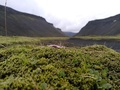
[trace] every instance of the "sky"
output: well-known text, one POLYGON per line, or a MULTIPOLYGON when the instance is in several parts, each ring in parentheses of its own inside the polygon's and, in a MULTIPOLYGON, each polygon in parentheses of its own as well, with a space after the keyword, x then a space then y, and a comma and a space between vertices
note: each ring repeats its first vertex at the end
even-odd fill
MULTIPOLYGON (((7 7, 8 6, 16 10, 17 10, 28 13, 37 15, 38 16, 44 17, 48 22, 53 23, 54 26, 61 29, 63 31, 78 32, 82 29, 81 28, 85 26, 89 21, 97 19, 101 19, 105 18, 119 14, 120 14, 120 0, 7 0, 7 7)), ((5 2, 6 0, 0 0, 0 5, 5 5, 5 2)))

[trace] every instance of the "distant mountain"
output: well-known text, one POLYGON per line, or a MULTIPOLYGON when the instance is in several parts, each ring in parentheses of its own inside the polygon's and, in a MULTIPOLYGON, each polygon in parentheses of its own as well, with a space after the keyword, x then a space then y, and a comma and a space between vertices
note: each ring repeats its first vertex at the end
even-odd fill
MULTIPOLYGON (((8 35, 11 36, 37 36, 46 37, 57 36, 61 37, 66 35, 59 29, 54 27, 53 24, 49 23, 43 18, 42 17, 29 14, 20 12, 12 9, 12 8, 7 7, 7 25, 8 35)), ((5 27, 4 22, 5 24, 4 15, 5 15, 4 12, 5 9, 4 6, 0 6, 0 35, 5 35, 5 29, 4 29, 5 27)))
POLYGON ((70 32, 63 32, 68 36, 73 36, 77 33, 70 32))
POLYGON ((78 34, 76 34, 76 36, 85 35, 83 36, 90 35, 116 35, 120 34, 120 14, 115 16, 114 16, 104 19, 96 20, 88 22, 86 26, 82 28, 78 34))

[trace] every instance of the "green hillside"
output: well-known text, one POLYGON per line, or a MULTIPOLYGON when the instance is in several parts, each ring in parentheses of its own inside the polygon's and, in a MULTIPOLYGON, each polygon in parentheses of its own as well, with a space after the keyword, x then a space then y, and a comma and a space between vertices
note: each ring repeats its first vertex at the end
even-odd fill
POLYGON ((103 19, 99 19, 90 21, 79 31, 80 32, 75 35, 77 36, 96 36, 94 35, 99 36, 115 36, 120 34, 120 14, 113 16, 103 19))
MULTIPOLYGON (((8 36, 30 36, 39 37, 37 36, 42 37, 61 37, 66 35, 58 28, 56 28, 53 26, 54 25, 46 21, 43 17, 37 16, 30 14, 20 12, 8 7, 6 8, 7 18, 6 16, 7 22, 7 32, 8 36)), ((0 4, 0 35, 5 35, 5 19, 4 6, 1 6, 0 4)))
MULTIPOLYGON (((19 37, 1 37, 0 39, 5 40, 9 40, 8 46, 5 45, 5 43, 0 40, 0 44, 5 46, 0 48, 0 90, 119 90, 120 88, 120 53, 118 53, 111 49, 101 45, 95 45, 78 48, 73 47, 69 48, 69 47, 58 49, 41 45, 36 44, 36 42, 40 42, 40 38, 30 38, 24 39, 27 41, 21 41, 19 37), (14 38, 16 42, 14 44, 13 38, 14 38), (27 42, 31 42, 30 44, 27 42)), ((41 40, 47 40, 43 38, 42 38, 41 40)), ((23 37, 21 39, 25 38, 27 37, 23 37)))

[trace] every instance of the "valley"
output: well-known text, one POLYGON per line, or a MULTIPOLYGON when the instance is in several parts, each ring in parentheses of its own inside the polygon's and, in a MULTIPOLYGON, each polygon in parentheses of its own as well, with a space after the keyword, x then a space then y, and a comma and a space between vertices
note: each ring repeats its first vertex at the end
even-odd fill
MULTIPOLYGON (((47 22, 47 20, 43 17, 30 14, 17 11, 9 7, 6 7, 6 11, 7 15, 5 18, 5 11, 4 6, 0 5, 0 90, 119 90, 120 88, 120 14, 103 19, 89 21, 78 33, 74 33, 75 29, 70 29, 71 31, 66 32, 61 30, 61 29, 56 27, 51 23, 47 22), (5 26, 5 20, 7 20, 5 26)), ((63 27, 67 29, 67 26, 63 27)), ((58 22, 63 24, 62 22, 58 22)))

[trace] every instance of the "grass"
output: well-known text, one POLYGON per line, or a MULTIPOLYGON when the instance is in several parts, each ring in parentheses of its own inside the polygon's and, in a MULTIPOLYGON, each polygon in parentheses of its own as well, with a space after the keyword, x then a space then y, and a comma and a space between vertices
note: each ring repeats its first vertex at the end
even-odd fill
POLYGON ((13 36, 3 37, 5 36, 0 36, 0 45, 9 46, 9 45, 22 44, 41 44, 41 41, 50 40, 65 40, 69 38, 67 37, 23 37, 13 36))
POLYGON ((16 42, 16 43, 19 42, 24 42, 22 43, 27 42, 37 42, 41 40, 64 40, 69 38, 67 37, 26 37, 22 36, 24 37, 13 36, 3 37, 5 36, 0 36, 0 44, 6 44, 4 43, 8 44, 16 42))
MULTIPOLYGON (((45 41, 52 40, 66 40, 70 38, 68 37, 26 37, 22 36, 24 37, 13 36, 3 37, 5 36, 0 36, 0 44, 7 45, 15 44, 16 42, 16 44, 19 43, 17 44, 24 43, 22 44, 27 43, 33 43, 31 44, 36 43, 40 43, 40 41, 44 41, 47 40, 45 41)), ((77 37, 71 37, 73 38, 88 39, 99 40, 103 39, 110 40, 120 40, 120 36, 103 36, 105 37, 101 36, 81 36, 77 37)))
POLYGON ((35 42, 40 40, 38 38, 24 37, 18 37, 14 36, 12 37, 8 37, 0 36, 0 44, 8 44, 20 42, 35 42))
MULTIPOLYGON (((12 44, 9 46, 4 48, 0 48, 0 90, 119 90, 120 88, 120 53, 116 52, 113 50, 102 45, 96 45, 88 46, 80 48, 74 48, 76 47, 58 49, 45 46, 39 46, 41 45, 34 44, 34 42, 38 42, 41 40, 47 40, 48 38, 40 38, 20 37, 1 37, 2 40, 7 39, 10 41, 1 41, 0 39, 0 43, 3 44, 7 43, 12 44), (16 44, 12 42, 21 42, 24 44, 16 44), (27 44, 23 42, 32 42, 31 44, 27 44)), ((49 38, 50 41, 51 40, 55 40, 55 39, 59 40, 59 38, 49 38)), ((65 40, 67 38, 61 38, 61 40, 65 40)))
POLYGON ((116 36, 77 36, 72 38, 75 38, 86 39, 99 40, 105 39, 106 40, 120 40, 120 35, 116 36))

